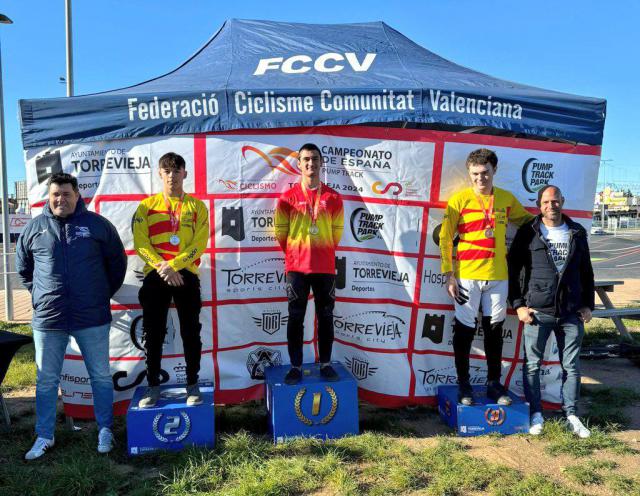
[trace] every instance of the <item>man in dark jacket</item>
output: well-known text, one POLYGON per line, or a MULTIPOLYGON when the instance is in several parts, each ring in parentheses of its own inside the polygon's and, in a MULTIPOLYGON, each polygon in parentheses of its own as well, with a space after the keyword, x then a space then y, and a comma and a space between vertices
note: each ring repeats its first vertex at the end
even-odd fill
POLYGON ((540 382, 540 366, 548 338, 552 332, 555 334, 563 373, 562 390, 563 409, 570 429, 581 438, 589 438, 590 432, 575 414, 580 388, 579 353, 584 333, 584 323, 591 321, 591 313, 594 307, 594 278, 585 228, 561 213, 564 202, 560 189, 555 186, 547 185, 539 191, 537 204, 541 213, 532 221, 522 226, 516 234, 508 255, 509 278, 509 299, 519 318, 525 324, 524 331, 525 365, 524 370, 524 390, 532 412, 530 434, 541 435, 543 428, 540 382))
POLYGON ((123 245, 115 228, 106 218, 87 210, 79 194, 77 179, 68 174, 57 173, 48 180, 48 201, 43 212, 28 223, 18 241, 16 249, 16 262, 19 278, 32 295, 33 313, 32 325, 37 369, 36 398, 36 429, 37 439, 25 458, 31 460, 42 456, 54 443, 55 420, 59 381, 69 336, 73 336, 80 349, 90 377, 94 401, 94 409, 99 431, 98 452, 107 453, 113 446, 112 423, 113 386, 109 365, 110 299, 123 283, 127 263, 123 245))

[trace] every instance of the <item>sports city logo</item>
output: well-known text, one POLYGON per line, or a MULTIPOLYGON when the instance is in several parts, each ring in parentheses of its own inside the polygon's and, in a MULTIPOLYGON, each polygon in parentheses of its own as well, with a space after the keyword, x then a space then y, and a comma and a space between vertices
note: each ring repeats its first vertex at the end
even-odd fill
POLYGON ((406 330, 408 324, 400 317, 383 310, 372 310, 346 316, 334 315, 334 328, 335 334, 348 340, 367 343, 381 343, 394 342, 402 338, 403 334, 406 330))
POLYGON ((249 160, 248 156, 254 154, 261 158, 265 165, 270 168, 288 175, 298 176, 301 173, 293 163, 298 160, 298 152, 285 147, 275 147, 271 149, 266 153, 258 148, 248 145, 242 146, 242 155, 245 160, 249 160))

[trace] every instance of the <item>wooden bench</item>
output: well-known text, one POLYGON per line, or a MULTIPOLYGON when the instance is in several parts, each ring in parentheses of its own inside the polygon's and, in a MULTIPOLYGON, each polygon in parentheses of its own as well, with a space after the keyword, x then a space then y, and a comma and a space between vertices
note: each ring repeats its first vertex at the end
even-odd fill
POLYGON ((640 320, 640 308, 629 308, 619 309, 615 307, 606 293, 614 291, 616 285, 622 285, 625 281, 616 281, 603 280, 599 281, 595 281, 595 291, 605 308, 596 308, 592 314, 594 318, 610 318, 614 323, 623 338, 629 341, 633 341, 632 337, 622 320, 624 318, 640 320))

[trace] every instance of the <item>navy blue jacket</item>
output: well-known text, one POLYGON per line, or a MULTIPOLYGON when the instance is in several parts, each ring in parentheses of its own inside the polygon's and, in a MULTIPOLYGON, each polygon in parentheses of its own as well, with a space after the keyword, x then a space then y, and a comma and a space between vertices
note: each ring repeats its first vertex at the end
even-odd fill
POLYGON ((54 216, 48 204, 45 205, 43 213, 30 221, 18 239, 16 250, 16 268, 22 283, 31 292, 33 309, 33 328, 43 331, 54 330, 72 331, 102 325, 111 321, 110 299, 123 283, 127 264, 124 248, 116 229, 107 219, 87 209, 81 197, 73 214, 64 219, 54 216))
POLYGON ((586 231, 581 225, 573 221, 567 215, 562 216, 569 229, 570 239, 568 256, 561 272, 557 271, 548 246, 540 231, 541 215, 520 227, 509 250, 508 258, 509 278, 509 300, 514 309, 525 306, 556 317, 564 317, 575 314, 580 309, 586 307, 594 310, 594 275, 591 262, 586 231))

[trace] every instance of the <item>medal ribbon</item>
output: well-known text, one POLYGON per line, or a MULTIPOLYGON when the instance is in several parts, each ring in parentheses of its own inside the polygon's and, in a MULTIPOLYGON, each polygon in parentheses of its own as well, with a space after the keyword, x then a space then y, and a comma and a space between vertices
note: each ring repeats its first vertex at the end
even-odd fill
POLYGON ((316 194, 315 203, 312 207, 308 192, 306 187, 302 181, 301 183, 301 187, 306 203, 309 208, 309 212, 311 217, 312 225, 315 225, 316 223, 319 212, 320 199, 321 193, 322 183, 318 186, 316 194))
POLYGON ((163 194, 164 203, 169 213, 170 222, 172 233, 175 234, 178 232, 180 225, 181 212, 184 198, 185 194, 183 193, 180 197, 176 209, 172 211, 170 200, 163 194))
POLYGON ((488 211, 485 207, 484 203, 481 197, 474 191, 474 193, 483 213, 485 222, 485 228, 494 228, 493 210, 494 206, 494 195, 492 194, 490 195, 488 211))

